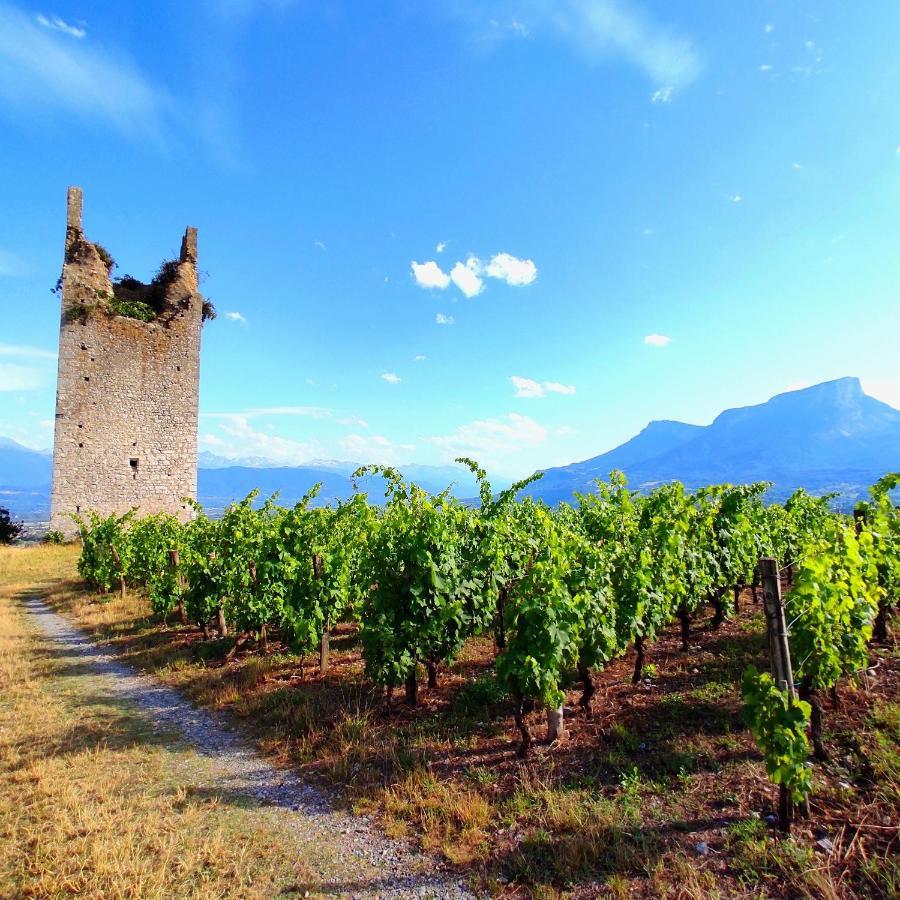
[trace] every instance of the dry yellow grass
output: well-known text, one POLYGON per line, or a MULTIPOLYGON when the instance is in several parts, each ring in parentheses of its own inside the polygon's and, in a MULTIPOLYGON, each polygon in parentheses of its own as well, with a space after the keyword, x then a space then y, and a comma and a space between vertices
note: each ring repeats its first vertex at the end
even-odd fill
POLYGON ((63 680, 51 646, 32 630, 18 599, 36 584, 51 582, 72 572, 77 552, 68 547, 0 548, 0 845, 0 897, 81 895, 95 897, 270 897, 310 882, 289 834, 262 810, 226 804, 215 796, 192 794, 190 773, 203 763, 188 752, 167 747, 139 715, 93 696, 79 695, 86 678, 63 680))

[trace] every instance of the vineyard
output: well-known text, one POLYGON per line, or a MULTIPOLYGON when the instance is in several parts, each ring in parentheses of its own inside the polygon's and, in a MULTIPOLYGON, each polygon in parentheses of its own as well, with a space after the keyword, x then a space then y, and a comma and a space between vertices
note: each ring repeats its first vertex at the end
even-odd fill
POLYGON ((784 833, 807 814, 816 763, 829 755, 823 740, 824 698, 835 699, 838 682, 859 680, 872 665, 870 643, 885 640, 900 588, 900 514, 889 499, 900 475, 883 477, 850 518, 831 512, 827 500, 799 491, 781 506, 763 503, 768 484, 716 485, 688 493, 680 483, 662 485, 644 496, 629 489, 621 473, 554 509, 516 496, 528 479, 497 495, 476 462, 463 459, 481 483, 479 506, 468 506, 445 494, 431 496, 387 467, 365 467, 354 475, 384 478, 386 504, 373 506, 362 493, 334 507, 314 507, 315 489, 290 510, 252 494, 213 520, 199 507, 187 525, 167 515, 79 518, 82 548, 77 571, 91 587, 105 594, 137 587, 146 594, 157 617, 177 631, 194 627, 210 645, 226 646, 222 658, 286 653, 328 675, 336 642, 357 641, 366 681, 375 687, 383 717, 399 717, 436 690, 471 641, 491 647, 490 682, 483 675, 463 688, 484 693, 484 703, 502 702, 516 724, 518 756, 527 760, 537 745, 565 746, 568 722, 602 715, 603 698, 595 687, 604 670, 627 660, 635 692, 655 669, 653 649, 663 634, 676 627, 680 652, 690 658, 699 621, 710 608, 713 634, 741 614, 741 602, 766 612, 759 630, 768 642, 769 667, 748 665, 738 674, 745 717, 769 776, 781 795, 777 823, 784 833), (579 685, 577 708, 563 706, 567 689, 579 685), (536 732, 535 710, 546 716, 546 732, 536 732))

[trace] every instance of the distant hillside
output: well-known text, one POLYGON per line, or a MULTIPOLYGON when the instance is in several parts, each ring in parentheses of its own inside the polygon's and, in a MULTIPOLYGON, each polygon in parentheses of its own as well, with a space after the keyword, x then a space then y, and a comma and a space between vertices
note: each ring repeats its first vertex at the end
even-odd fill
POLYGON ((651 422, 639 435, 614 450, 588 460, 548 470, 543 479, 530 487, 527 493, 551 503, 570 499, 574 491, 587 491, 595 478, 605 478, 613 468, 624 470, 634 488, 647 489, 664 482, 681 479, 689 488, 716 482, 738 483, 762 480, 774 482, 771 499, 782 499, 801 486, 817 493, 840 492, 844 507, 866 494, 869 485, 883 473, 900 469, 900 411, 863 393, 858 378, 844 378, 776 396, 763 404, 724 411, 708 426, 703 427, 674 422, 651 422))
MULTIPOLYGON (((326 460, 316 461, 308 466, 280 466, 260 456, 234 460, 203 451, 198 458, 198 500, 211 510, 222 509, 232 501, 241 499, 258 487, 262 500, 277 492, 279 504, 290 505, 297 503, 314 484, 321 482, 323 487, 315 503, 323 504, 349 498, 354 491, 350 475, 361 464, 326 460)), ((49 519, 49 500, 52 471, 52 455, 33 450, 6 438, 0 438, 0 505, 9 508, 16 517, 29 521, 40 521, 49 519)), ((467 469, 455 465, 427 466, 410 464, 402 467, 403 475, 431 493, 440 493, 449 487, 457 497, 467 497, 477 493, 477 484, 467 469)), ((384 498, 383 479, 370 477, 360 481, 360 489, 369 492, 371 502, 380 503, 384 498)))
POLYGON ((48 453, 39 452, 24 446, 9 438, 0 437, 0 488, 33 489, 49 489, 52 469, 52 456, 48 453))
MULTIPOLYGON (((864 394, 857 378, 843 378, 805 389, 781 394, 762 404, 724 411, 707 427, 671 421, 654 421, 629 441, 601 455, 563 467, 552 468, 525 492, 551 504, 570 499, 575 491, 590 491, 593 480, 606 478, 613 469, 624 470, 633 488, 646 489, 677 478, 689 488, 716 482, 772 481, 775 485, 769 498, 780 501, 801 485, 814 493, 839 492, 845 508, 866 494, 869 485, 886 472, 900 470, 900 411, 864 394)), ((258 456, 236 461, 205 452, 199 456, 198 497, 203 505, 217 510, 259 488, 263 498, 278 491, 280 503, 295 504, 315 482, 324 484, 318 502, 323 503, 349 498, 354 490, 350 476, 357 463, 321 459, 302 467, 278 466, 258 456)), ((6 438, 0 438, 0 504, 28 521, 48 518, 51 474, 51 455, 32 450, 6 438)), ((477 497, 477 485, 469 472, 459 466, 401 466, 404 475, 433 494, 451 487, 457 498, 477 497)), ((366 479, 361 486, 376 504, 384 499, 381 479, 366 479)), ((501 490, 509 482, 499 482, 494 486, 501 490)))

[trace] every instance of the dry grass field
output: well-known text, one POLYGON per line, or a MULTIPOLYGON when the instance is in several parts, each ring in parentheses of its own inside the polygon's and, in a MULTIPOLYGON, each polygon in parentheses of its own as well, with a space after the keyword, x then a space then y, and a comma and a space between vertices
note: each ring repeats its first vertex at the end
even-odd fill
POLYGON ((77 692, 50 643, 39 635, 20 606, 24 595, 73 571, 72 547, 0 550, 0 814, 0 897, 59 897, 63 896, 167 898, 271 897, 309 880, 289 835, 256 811, 222 803, 215 796, 195 796, 189 788, 202 761, 186 750, 175 749, 169 736, 151 731, 142 717, 109 698, 98 703, 88 678, 80 678, 77 692))
POLYGON ((508 701, 492 674, 492 643, 474 639, 415 710, 396 703, 390 709, 364 679, 354 630, 346 625, 332 641, 332 670, 323 678, 312 660, 297 660, 271 636, 267 656, 251 645, 229 660, 230 640, 204 642, 198 630, 153 621, 148 604, 138 594, 101 598, 83 591, 73 577, 77 550, 71 547, 0 549, 4 646, 3 755, 2 831, 16 851, 3 865, 1 885, 22 884, 40 870, 60 871, 52 889, 61 891, 71 877, 87 894, 101 886, 106 897, 136 883, 141 896, 231 891, 243 895, 277 882, 279 848, 221 818, 201 802, 178 794, 177 769, 161 747, 128 735, 129 723, 107 711, 92 710, 91 732, 60 686, 16 602, 23 592, 39 590, 48 603, 138 669, 153 673, 201 705, 224 711, 276 761, 338 786, 348 807, 376 814, 387 834, 412 836, 487 892, 513 897, 892 897, 900 891, 897 846, 900 799, 900 705, 897 701, 898 655, 893 646, 877 648, 877 674, 840 688, 839 705, 826 707, 825 724, 829 761, 815 766, 811 814, 789 841, 778 840, 766 817, 773 812, 774 793, 742 719, 737 681, 748 662, 766 665, 761 615, 746 595, 740 616, 717 631, 698 626, 691 652, 681 654, 674 631, 651 649, 645 680, 635 689, 630 684, 631 659, 621 660, 598 676, 593 716, 571 712, 569 740, 554 747, 541 746, 525 764, 514 757, 515 735, 508 701), (27 814, 14 812, 22 790, 28 795, 27 814), (135 796, 125 810, 115 800, 135 796))

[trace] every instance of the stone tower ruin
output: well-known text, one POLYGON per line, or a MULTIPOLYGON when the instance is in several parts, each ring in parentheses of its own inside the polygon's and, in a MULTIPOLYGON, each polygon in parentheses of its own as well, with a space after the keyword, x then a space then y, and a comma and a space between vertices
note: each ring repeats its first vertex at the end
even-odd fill
POLYGON ((86 239, 82 227, 82 189, 74 187, 68 189, 65 257, 58 289, 61 299, 61 314, 50 527, 71 536, 77 529, 68 514, 125 512, 137 506, 140 515, 165 511, 187 520, 193 511, 183 499, 196 497, 199 359, 202 322, 212 311, 198 291, 196 228, 186 228, 179 258, 165 263, 149 285, 127 276, 111 281, 113 262, 104 248, 86 239))

